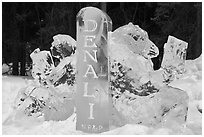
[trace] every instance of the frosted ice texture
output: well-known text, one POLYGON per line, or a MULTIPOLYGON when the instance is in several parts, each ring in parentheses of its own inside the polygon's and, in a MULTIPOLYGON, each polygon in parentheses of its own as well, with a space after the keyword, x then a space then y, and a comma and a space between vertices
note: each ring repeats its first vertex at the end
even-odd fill
MULTIPOLYGON (((161 69, 157 71, 153 71, 153 64, 150 58, 156 57, 159 54, 158 49, 148 37, 147 33, 136 25, 130 24, 121 27, 111 33, 110 48, 109 46, 110 55, 109 53, 111 64, 110 72, 111 78, 111 87, 114 106, 119 113, 125 119, 125 123, 135 123, 149 125, 171 126, 184 123, 186 117, 188 97, 182 90, 165 86, 163 88, 159 88, 154 84, 163 80, 163 70, 169 70, 173 66, 175 72, 182 72, 186 53, 187 43, 170 36, 165 46, 165 53, 161 69), (154 79, 158 77, 158 81, 154 79)), ((33 77, 40 82, 43 86, 48 85, 54 88, 42 88, 34 90, 30 87, 19 92, 17 104, 22 108, 24 108, 26 114, 32 116, 38 117, 44 115, 45 120, 61 120, 66 119, 69 115, 73 113, 73 103, 70 99, 72 98, 72 94, 69 94, 59 91, 64 88, 66 90, 69 86, 73 86, 75 77, 75 60, 75 52, 70 53, 70 49, 75 49, 70 47, 75 47, 68 44, 70 42, 63 42, 65 38, 61 38, 58 34, 58 44, 56 41, 56 36, 52 45, 56 50, 52 49, 52 55, 62 60, 56 68, 48 51, 41 51, 37 48, 31 55, 33 62, 33 77), (65 82, 69 83, 67 87, 63 87, 65 82), (62 43, 66 43, 64 45, 58 46, 62 43), (68 47, 67 50, 64 50, 64 47, 68 47), (64 53, 61 51, 68 51, 64 53)), ((202 70, 201 63, 196 63, 193 67, 189 61, 189 68, 187 72, 193 72, 195 68, 197 70, 202 70)))
POLYGON ((153 46, 155 50, 154 51, 156 57, 158 54, 158 49, 148 38, 148 36, 146 32, 137 26, 132 24, 133 23, 129 23, 129 24, 121 27, 115 30, 111 35, 110 47, 109 48, 110 52, 111 70, 110 68, 111 74, 111 83, 115 85, 114 87, 119 87, 125 90, 131 87, 131 92, 136 92, 140 93, 143 85, 144 84, 149 85, 149 81, 150 77, 149 78, 149 73, 153 71, 153 64, 150 58, 153 56, 150 56, 146 59, 145 49, 147 49, 153 46), (133 39, 132 36, 126 35, 129 34, 138 34, 140 37, 144 37, 146 39, 142 42, 138 42, 138 41, 133 39), (117 78, 120 82, 120 84, 116 80, 117 78), (131 44, 131 43, 135 43, 136 44, 131 44))
POLYGON ((147 32, 139 27, 138 25, 134 25, 131 23, 127 24, 129 25, 125 25, 115 30, 113 34, 111 35, 117 39, 118 43, 120 42, 122 44, 126 44, 126 45, 130 50, 132 52, 136 54, 138 54, 143 56, 146 58, 153 58, 158 56, 159 55, 159 51, 156 45, 150 40, 149 39, 147 32))
POLYGON ((109 96, 109 78, 108 73, 109 75, 108 68, 109 63, 108 60, 108 31, 110 31, 112 24, 112 22, 106 13, 94 7, 85 7, 78 12, 77 17, 77 73, 77 81, 76 100, 77 118, 76 129, 86 132, 93 133, 98 133, 103 132, 109 130, 110 109, 109 96), (90 70, 90 67, 94 69, 90 70))
POLYGON ((60 85, 61 84, 65 84, 65 83, 69 85, 70 86, 74 86, 75 82, 76 68, 76 57, 74 56, 70 57, 72 58, 67 57, 61 60, 61 62, 57 65, 59 66, 55 67, 47 78, 47 81, 51 84, 49 85, 53 85, 55 87, 60 85))
POLYGON ((53 38, 54 42, 53 40, 52 45, 50 49, 51 49, 52 55, 52 56, 57 58, 62 59, 66 57, 70 56, 74 54, 76 49, 76 42, 71 36, 67 35, 57 34, 59 35, 55 35, 53 38))
POLYGON ((52 55, 60 59, 60 63, 55 67, 52 57, 49 51, 40 51, 40 49, 34 50, 30 55, 33 62, 32 76, 38 84, 33 84, 21 89, 18 94, 15 101, 16 107, 15 107, 17 112, 23 112, 24 115, 31 117, 37 118, 41 117, 45 120, 64 120, 68 118, 72 113, 73 115, 74 109, 73 96, 75 88, 75 76, 76 72, 75 68, 76 64, 76 59, 74 54, 75 52, 76 43, 74 39, 67 35, 58 35, 53 37, 55 41, 52 44, 52 55))
POLYGON ((50 89, 42 87, 38 87, 35 85, 30 85, 26 87, 21 89, 18 94, 16 98, 14 103, 15 105, 16 114, 14 118, 19 119, 23 117, 23 115, 39 119, 39 118, 47 121, 48 120, 64 120, 68 118, 74 111, 74 105, 72 100, 72 96, 68 93, 62 91, 61 90, 62 94, 51 91, 54 89, 50 89))
POLYGON ((185 74, 185 68, 186 52, 188 44, 188 43, 175 37, 169 35, 167 43, 165 43, 164 48, 164 54, 161 66, 164 70, 165 81, 169 82, 170 81, 174 81, 172 80, 179 78, 184 72, 185 74))
POLYGON ((39 47, 38 49, 34 50, 31 54, 30 56, 33 62, 32 73, 32 77, 36 80, 43 86, 47 86, 49 84, 46 81, 47 76, 51 73, 53 68, 54 68, 54 63, 51 55, 49 51, 40 51, 39 47))
POLYGON ((115 99, 114 104, 116 108, 123 116, 126 120, 127 123, 141 124, 149 126, 156 126, 173 127, 175 122, 176 123, 180 125, 184 124, 186 119, 188 106, 187 107, 188 102, 188 98, 187 94, 183 91, 175 88, 167 87, 163 87, 156 93, 144 96, 139 96, 134 94, 127 91, 122 94, 115 99))
POLYGON ((126 121, 128 123, 133 123, 142 124, 150 126, 162 125, 173 126, 175 123, 182 124, 186 121, 188 96, 184 91, 170 87, 160 84, 160 86, 154 85, 160 80, 162 84, 164 79, 163 74, 163 70, 158 70, 156 73, 153 69, 153 64, 151 60, 152 57, 156 57, 159 53, 158 54, 158 49, 149 39, 146 32, 137 26, 130 23, 129 24, 121 27, 115 30, 111 35, 110 47, 111 75, 111 85, 113 104, 126 121), (145 40, 137 40, 141 38, 145 38, 145 40), (152 50, 154 54, 148 54, 152 50), (135 34, 136 38, 133 38, 135 34), (158 77, 159 75, 158 79, 154 79, 158 77))

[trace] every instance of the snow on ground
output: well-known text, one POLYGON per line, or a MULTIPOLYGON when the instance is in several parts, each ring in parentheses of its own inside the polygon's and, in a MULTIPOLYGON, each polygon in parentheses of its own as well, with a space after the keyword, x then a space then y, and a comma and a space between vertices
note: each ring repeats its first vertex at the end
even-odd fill
MULTIPOLYGON (((10 124, 3 124, 2 127, 2 133, 3 135, 8 134, 14 135, 21 134, 34 135, 38 134, 43 135, 52 135, 56 134, 60 135, 67 134, 78 134, 76 135, 87 134, 80 131, 76 131, 76 114, 74 113, 71 117, 64 121, 58 121, 60 122, 52 121, 35 121, 31 119, 29 119, 31 120, 10 122, 10 124)), ((198 106, 201 102, 201 100, 195 100, 191 99, 189 103, 189 109, 187 121, 186 125, 185 125, 179 133, 175 133, 175 131, 171 129, 165 128, 154 128, 136 124, 127 124, 124 126, 116 128, 117 127, 111 127, 111 130, 107 132, 102 133, 103 135, 110 134, 126 134, 124 135, 131 134, 146 134, 162 134, 166 135, 171 134, 202 134, 202 115, 197 109, 198 106)), ((12 104, 20 88, 22 88, 29 84, 31 81, 32 83, 32 78, 26 77, 3 76, 2 77, 2 122, 3 122, 8 118, 12 111, 12 104)))

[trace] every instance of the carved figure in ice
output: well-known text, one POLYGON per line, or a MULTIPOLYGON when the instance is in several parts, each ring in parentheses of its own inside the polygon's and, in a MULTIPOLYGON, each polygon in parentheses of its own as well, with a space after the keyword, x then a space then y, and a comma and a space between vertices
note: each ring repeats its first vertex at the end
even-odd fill
MULTIPOLYGON (((153 72, 153 64, 150 58, 156 57, 159 54, 158 49, 148 37, 147 32, 143 30, 138 26, 131 23, 128 24, 117 29, 112 33, 111 32, 111 37, 109 49, 110 54, 111 67, 110 72, 111 70, 111 78, 112 84, 117 85, 115 79, 121 78, 122 76, 123 75, 119 73, 124 73, 123 76, 128 78, 130 80, 125 80, 125 83, 121 84, 123 85, 126 83, 127 86, 123 87, 124 89, 128 87, 134 89, 134 92, 136 92, 135 88, 139 90, 143 84, 147 84, 149 81, 149 72, 153 72), (149 52, 153 53, 155 54, 150 55, 149 52), (137 36, 137 39, 133 38, 137 36)), ((122 82, 120 79, 120 83, 122 82)), ((122 88, 121 86, 118 87, 122 88)))
POLYGON ((54 41, 52 43, 52 47, 50 48, 52 53, 52 56, 57 58, 62 59, 66 57, 70 56, 74 54, 76 49, 76 42, 71 36, 67 35, 57 34, 59 35, 56 35, 53 37, 54 41))
MULTIPOLYGON (((33 84, 21 89, 18 94, 14 102, 16 114, 24 115, 29 117, 38 118, 42 118, 45 120, 64 120, 68 118, 74 111, 74 107, 73 96, 75 88, 74 83, 75 85, 76 63, 76 58, 74 54, 75 52, 76 44, 74 39, 67 35, 58 35, 53 39, 55 40, 52 44, 52 53, 54 57, 59 57, 60 62, 56 68, 54 65, 53 60, 51 55, 49 51, 40 51, 40 49, 36 49, 30 55, 33 62, 32 76, 40 85, 33 84)), ((15 115, 16 119, 19 115, 15 115)))
POLYGON ((50 84, 55 86, 55 87, 65 83, 69 85, 69 86, 73 86, 75 82, 76 66, 76 57, 75 53, 76 47, 76 42, 72 37, 68 35, 64 35, 58 34, 53 37, 54 41, 52 43, 51 52, 52 50, 52 55, 60 59, 60 62, 57 67, 54 68, 51 73, 47 78, 48 83, 52 83, 50 84))
POLYGON ((121 41, 121 44, 126 44, 126 45, 131 51, 135 53, 143 56, 146 58, 153 58, 158 56, 159 55, 159 51, 156 45, 150 40, 149 39, 147 32, 139 27, 138 25, 134 25, 131 23, 127 24, 129 25, 125 25, 115 30, 112 36, 115 37, 115 41, 117 39, 119 44, 121 41))
POLYGON ((156 73, 153 69, 153 64, 151 58, 158 55, 158 49, 148 38, 146 32, 137 26, 132 24, 128 24, 117 29, 111 34, 110 49, 110 56, 111 66, 110 71, 111 79, 110 77, 111 83, 110 84, 112 92, 113 105, 123 117, 122 119, 125 119, 127 123, 135 123, 148 125, 153 126, 160 124, 173 126, 170 122, 178 122, 180 124, 184 123, 186 119, 185 118, 187 114, 187 109, 188 95, 184 91, 170 87, 166 86, 162 84, 164 79, 163 74, 163 70, 158 70, 156 73), (146 49, 150 49, 151 45, 153 45, 153 55, 148 54, 146 49), (145 37, 145 43, 143 40, 139 41, 137 39, 145 37), (133 34, 138 35, 135 39, 133 34), (157 81, 161 82, 158 85, 157 81), (159 74, 159 78, 157 77, 159 74), (172 100, 171 102, 170 97, 172 100))

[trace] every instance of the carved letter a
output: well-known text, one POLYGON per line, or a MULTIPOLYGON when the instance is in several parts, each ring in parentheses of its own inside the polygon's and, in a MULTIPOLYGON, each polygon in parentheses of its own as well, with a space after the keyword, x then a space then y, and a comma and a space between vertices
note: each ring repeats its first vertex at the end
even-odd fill
POLYGON ((93 74, 94 76, 94 78, 98 78, 98 76, 97 76, 95 71, 94 70, 93 66, 92 65, 88 65, 88 68, 84 76, 85 77, 87 77, 87 74, 91 74, 89 75, 93 74))

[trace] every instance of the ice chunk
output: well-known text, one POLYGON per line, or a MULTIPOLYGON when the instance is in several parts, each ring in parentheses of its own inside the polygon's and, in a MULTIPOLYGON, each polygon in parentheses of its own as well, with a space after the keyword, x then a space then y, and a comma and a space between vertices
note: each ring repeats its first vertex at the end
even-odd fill
POLYGON ((70 56, 75 53, 76 47, 76 42, 71 36, 67 35, 57 34, 59 35, 56 35, 53 37, 54 41, 52 43, 52 47, 50 48, 53 56, 60 59, 70 56))
POLYGON ((35 117, 35 118, 42 117, 43 115, 42 111, 43 109, 46 105, 45 100, 48 99, 49 95, 49 91, 45 88, 35 87, 31 85, 21 89, 18 93, 17 97, 15 98, 14 105, 16 115, 13 117, 16 119, 18 119, 22 117, 22 115, 35 117), (19 115, 20 113, 21 115, 19 115))
POLYGON ((118 41, 118 43, 125 44, 133 53, 137 54, 142 55, 146 58, 153 58, 159 55, 159 51, 156 45, 150 40, 149 39, 147 32, 142 29, 137 25, 133 25, 132 23, 128 23, 130 24, 121 27, 117 29, 113 32, 111 40, 112 38, 114 41, 118 41))
POLYGON ((180 124, 178 125, 184 124, 186 120, 187 114, 188 102, 188 98, 187 94, 183 91, 175 88, 168 87, 164 87, 159 90, 159 92, 146 96, 140 96, 132 94, 133 93, 126 92, 120 95, 114 102, 116 108, 123 116, 126 119, 127 123, 135 123, 150 126, 173 127, 175 122, 180 124))
POLYGON ((117 98, 117 96, 127 91, 136 95, 145 96, 154 93, 158 91, 151 83, 149 80, 149 79, 148 75, 142 75, 141 77, 137 77, 140 76, 130 68, 127 67, 118 62, 113 62, 111 68, 111 79, 111 86, 113 98, 117 98))
POLYGON ((163 85, 167 85, 166 84, 164 77, 164 73, 163 75, 164 71, 164 70, 160 68, 161 69, 150 72, 150 80, 155 87, 159 88, 165 86, 163 85))
POLYGON ((197 100, 202 100, 202 54, 201 56, 193 60, 186 60, 185 67, 186 71, 184 75, 179 79, 177 79, 168 84, 170 86, 181 89, 187 92, 188 96, 189 94, 190 101, 197 100))
POLYGON ((188 44, 188 43, 172 36, 169 36, 168 39, 167 43, 164 46, 164 54, 161 66, 165 71, 164 76, 165 74, 165 80, 167 81, 171 81, 175 79, 180 77, 185 71, 185 68, 186 52, 188 44))
POLYGON ((76 68, 76 56, 71 56, 73 57, 67 57, 61 60, 61 62, 57 65, 59 66, 55 67, 47 78, 47 82, 51 84, 49 85, 54 85, 55 87, 60 85, 61 84, 67 83, 69 86, 73 86, 75 82, 76 68))
POLYGON ((202 98, 202 79, 196 79, 197 76, 196 75, 192 75, 190 76, 186 76, 186 77, 175 80, 168 85, 170 86, 181 89, 186 91, 189 96, 190 99, 193 100, 201 100, 202 98))
POLYGON ((62 102, 57 100, 57 101, 54 102, 54 103, 50 101, 50 100, 46 102, 47 104, 47 105, 43 111, 45 120, 48 121, 50 120, 59 121, 65 120, 71 116, 74 112, 74 103, 72 99, 64 99, 62 102))
POLYGON ((54 67, 54 65, 52 57, 49 51, 40 51, 39 47, 38 49, 36 49, 32 52, 30 56, 33 62, 32 73, 32 77, 40 83, 41 85, 46 86, 49 84, 46 82, 46 78, 51 72, 54 67))
POLYGON ((72 95, 70 95, 67 91, 66 93, 62 91, 61 93, 53 91, 55 89, 40 87, 33 86, 29 86, 21 89, 18 94, 15 100, 14 105, 15 110, 14 111, 14 119, 19 119, 23 118, 25 119, 31 117, 37 120, 37 119, 52 120, 57 120, 57 121, 66 119, 73 114, 74 110, 74 103, 72 99, 72 95))

